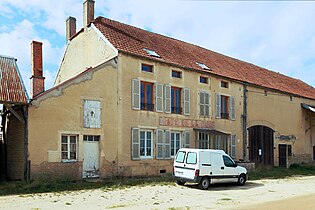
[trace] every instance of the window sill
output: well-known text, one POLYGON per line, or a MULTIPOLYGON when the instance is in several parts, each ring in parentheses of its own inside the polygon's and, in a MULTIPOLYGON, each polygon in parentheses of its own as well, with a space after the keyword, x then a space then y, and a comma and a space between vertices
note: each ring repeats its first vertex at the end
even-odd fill
POLYGON ((73 163, 78 162, 78 160, 61 160, 62 163, 73 163))

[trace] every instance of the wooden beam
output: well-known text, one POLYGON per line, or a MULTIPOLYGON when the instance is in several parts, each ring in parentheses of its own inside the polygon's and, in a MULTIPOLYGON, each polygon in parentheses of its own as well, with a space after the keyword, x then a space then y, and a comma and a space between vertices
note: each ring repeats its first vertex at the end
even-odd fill
POLYGON ((14 110, 12 108, 10 105, 6 104, 6 106, 5 104, 6 108, 8 108, 13 115, 20 121, 23 123, 24 123, 24 121, 20 115, 14 110))

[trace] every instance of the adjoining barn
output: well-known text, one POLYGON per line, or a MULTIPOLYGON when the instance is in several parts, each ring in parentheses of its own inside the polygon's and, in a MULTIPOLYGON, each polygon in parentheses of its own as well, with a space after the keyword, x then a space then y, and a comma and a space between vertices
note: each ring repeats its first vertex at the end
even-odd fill
POLYGON ((16 58, 0 55, 0 104, 2 104, 1 116, 0 159, 1 178, 4 179, 17 180, 28 179, 29 175, 28 166, 28 136, 27 132, 28 126, 28 96, 19 71, 16 58))

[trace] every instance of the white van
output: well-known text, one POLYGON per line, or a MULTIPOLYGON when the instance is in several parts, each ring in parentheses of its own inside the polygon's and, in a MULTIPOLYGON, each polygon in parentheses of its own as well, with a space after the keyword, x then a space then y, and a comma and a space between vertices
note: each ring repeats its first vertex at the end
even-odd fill
POLYGON ((247 170, 243 167, 238 166, 223 150, 201 149, 196 149, 182 148, 178 150, 178 151, 174 160, 173 169, 174 170, 173 175, 176 179, 178 185, 183 185, 187 182, 199 183, 199 187, 202 189, 207 189, 211 183, 218 182, 235 182, 242 186, 245 184, 247 177, 247 170))

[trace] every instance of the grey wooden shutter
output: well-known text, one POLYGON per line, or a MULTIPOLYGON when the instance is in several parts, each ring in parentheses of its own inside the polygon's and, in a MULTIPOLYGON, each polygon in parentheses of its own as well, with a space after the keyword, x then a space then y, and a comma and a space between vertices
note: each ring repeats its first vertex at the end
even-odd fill
POLYGON ((132 128, 131 137, 132 142, 131 147, 131 158, 132 160, 136 160, 140 159, 140 129, 138 128, 132 128))
POLYGON ((236 135, 231 135, 231 149, 230 154, 232 158, 235 158, 236 156, 236 135))
POLYGON ((171 113, 171 86, 169 85, 164 85, 164 107, 165 113, 171 113))
POLYGON ((136 79, 133 79, 132 82, 132 108, 136 110, 140 110, 140 86, 141 88, 140 84, 140 80, 136 79))
POLYGON ((184 133, 184 141, 185 139, 184 146, 186 148, 190 148, 190 137, 191 137, 189 129, 188 131, 187 129, 184 133))
POLYGON ((163 159, 164 157, 164 139, 165 139, 164 135, 164 131, 160 129, 157 129, 156 134, 156 159, 163 159))
POLYGON ((199 104, 200 112, 200 116, 204 116, 205 114, 205 101, 204 103, 205 96, 204 98, 205 93, 202 91, 200 91, 199 94, 199 104))
POLYGON ((216 101, 215 102, 216 106, 215 108, 216 112, 215 110, 216 114, 216 118, 221 118, 221 95, 217 93, 216 94, 216 98, 215 96, 216 101))
POLYGON ((163 85, 158 83, 156 83, 155 86, 155 108, 156 112, 163 112, 163 85))
POLYGON ((188 88, 184 88, 184 98, 183 96, 184 100, 184 105, 183 103, 184 107, 183 107, 184 109, 184 115, 190 115, 190 89, 188 88))
POLYGON ((101 119, 100 115, 101 109, 101 103, 100 101, 92 100, 84 100, 84 127, 87 128, 100 128, 101 124, 101 119))
POLYGON ((230 118, 231 120, 235 120, 235 100, 233 96, 231 96, 229 97, 230 107, 230 118))
POLYGON ((206 117, 210 117, 210 98, 209 93, 206 93, 205 91, 205 100, 204 98, 205 103, 204 108, 205 106, 205 115, 206 117))
POLYGON ((165 133, 164 138, 165 136, 164 143, 164 158, 166 159, 170 159, 171 157, 171 134, 170 130, 165 130, 165 133))

